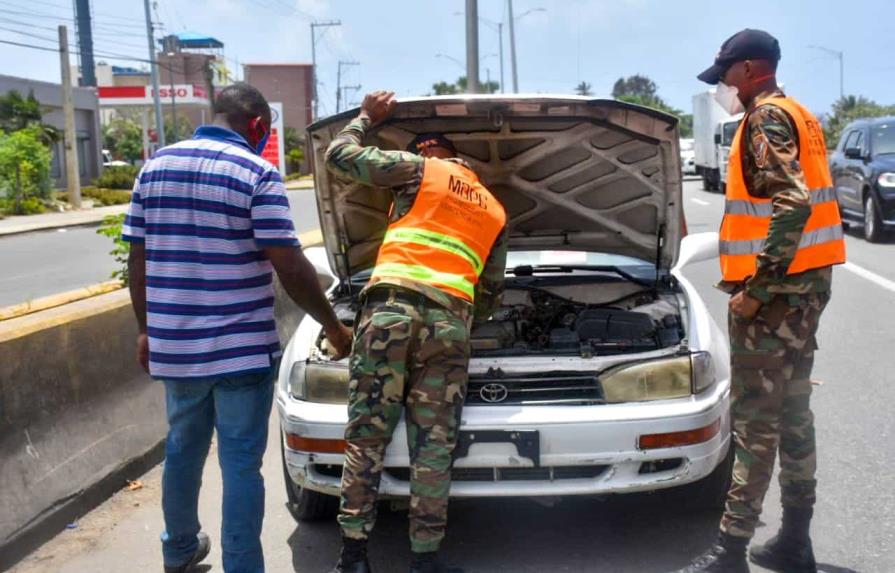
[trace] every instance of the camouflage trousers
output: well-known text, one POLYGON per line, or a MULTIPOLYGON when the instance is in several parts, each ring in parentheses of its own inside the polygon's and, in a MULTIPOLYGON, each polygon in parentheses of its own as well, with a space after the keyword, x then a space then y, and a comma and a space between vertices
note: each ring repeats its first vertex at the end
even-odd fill
POLYGON ((816 485, 815 475, 816 465, 814 419, 809 403, 812 390, 810 378, 817 346, 815 337, 821 315, 829 299, 828 292, 796 295, 776 295, 769 304, 763 305, 754 319, 748 320, 729 314, 729 327, 731 354, 731 410, 734 433, 735 457, 732 482, 721 523, 721 530, 733 536, 752 538, 771 479, 777 452, 781 458, 779 478, 783 506, 806 508, 814 506, 816 485))
POLYGON ((347 443, 343 473, 339 521, 344 537, 366 540, 374 525, 378 494, 385 452, 404 409, 410 462, 410 548, 416 552, 437 551, 445 534, 451 469, 468 378, 469 344, 469 317, 446 309, 420 295, 397 288, 378 287, 372 290, 357 322, 350 364, 349 419, 345 435, 347 443))

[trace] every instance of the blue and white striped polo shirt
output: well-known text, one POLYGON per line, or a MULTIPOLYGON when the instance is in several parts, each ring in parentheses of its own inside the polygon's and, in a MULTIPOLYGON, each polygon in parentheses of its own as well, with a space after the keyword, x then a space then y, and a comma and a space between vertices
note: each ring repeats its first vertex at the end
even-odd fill
POLYGON ((123 231, 124 240, 145 243, 147 315, 151 376, 163 379, 196 378, 264 371, 271 367, 271 358, 279 355, 280 349, 274 321, 274 294, 272 284, 272 267, 261 249, 265 246, 298 245, 283 182, 275 167, 254 153, 239 134, 217 126, 202 126, 191 139, 161 149, 145 165, 136 182, 123 231))

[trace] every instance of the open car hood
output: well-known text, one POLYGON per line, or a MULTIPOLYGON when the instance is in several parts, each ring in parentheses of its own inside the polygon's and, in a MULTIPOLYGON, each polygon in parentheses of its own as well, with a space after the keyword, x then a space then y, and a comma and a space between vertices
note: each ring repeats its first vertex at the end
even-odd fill
MULTIPOLYGON (((669 269, 674 265, 684 230, 677 118, 651 109, 612 100, 570 96, 530 96, 480 95, 431 97, 400 101, 392 118, 370 131, 365 144, 402 151, 419 132, 443 132, 454 144, 460 156, 469 162, 483 183, 505 206, 509 219, 510 249, 592 251, 635 257, 669 269)), ((331 267, 341 279, 373 266, 386 226, 391 200, 391 191, 340 180, 325 168, 325 150, 341 129, 359 113, 356 109, 313 123, 308 129, 320 221, 331 267)))

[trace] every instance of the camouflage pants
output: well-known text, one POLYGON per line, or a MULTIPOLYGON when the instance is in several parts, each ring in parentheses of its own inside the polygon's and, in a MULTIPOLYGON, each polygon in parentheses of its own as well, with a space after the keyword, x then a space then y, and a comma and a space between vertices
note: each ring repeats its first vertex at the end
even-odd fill
POLYGON ((780 457, 780 482, 783 505, 789 507, 812 507, 815 501, 816 469, 814 418, 809 404, 812 388, 810 380, 816 346, 815 338, 820 317, 829 299, 827 292, 799 295, 777 295, 751 320, 729 315, 732 389, 731 411, 734 431, 735 459, 732 484, 721 523, 721 530, 733 536, 752 538, 770 482, 777 452, 780 457))
POLYGON ((373 290, 357 322, 350 365, 349 418, 345 436, 347 440, 339 521, 344 537, 366 540, 374 525, 378 493, 385 451, 404 408, 410 461, 410 531, 411 549, 418 553, 438 550, 445 533, 453 451, 457 441, 459 423, 468 381, 469 339, 468 316, 460 316, 419 295, 401 296, 402 289, 386 289, 387 299, 381 296, 382 287, 373 290))

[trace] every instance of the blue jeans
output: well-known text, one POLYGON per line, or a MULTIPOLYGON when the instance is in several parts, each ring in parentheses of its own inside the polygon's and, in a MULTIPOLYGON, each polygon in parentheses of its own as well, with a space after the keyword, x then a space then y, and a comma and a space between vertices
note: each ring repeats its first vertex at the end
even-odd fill
POLYGON ((197 534, 201 528, 198 517, 198 499, 204 465, 214 429, 218 434, 218 451, 223 480, 223 502, 221 539, 224 570, 228 573, 259 573, 265 571, 260 539, 264 510, 264 483, 260 471, 268 437, 268 424, 277 369, 275 365, 269 372, 185 381, 165 381, 168 422, 169 426, 162 484, 162 503, 166 529, 161 536, 165 566, 178 566, 187 563, 198 548, 197 534))

